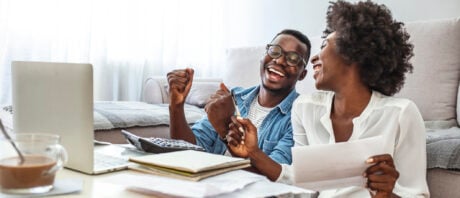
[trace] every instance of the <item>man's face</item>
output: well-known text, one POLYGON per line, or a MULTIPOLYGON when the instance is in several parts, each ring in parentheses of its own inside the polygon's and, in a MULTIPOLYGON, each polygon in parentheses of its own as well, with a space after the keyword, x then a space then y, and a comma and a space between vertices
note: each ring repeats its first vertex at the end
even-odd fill
POLYGON ((281 47, 282 55, 277 58, 272 58, 266 53, 261 61, 260 74, 261 74, 262 86, 266 89, 270 91, 277 92, 287 92, 292 90, 295 86, 297 81, 301 80, 305 77, 306 73, 304 61, 300 61, 296 66, 286 60, 286 55, 290 52, 294 52, 304 58, 307 50, 305 44, 301 42, 296 38, 290 35, 282 34, 274 39, 269 45, 277 45, 281 47))

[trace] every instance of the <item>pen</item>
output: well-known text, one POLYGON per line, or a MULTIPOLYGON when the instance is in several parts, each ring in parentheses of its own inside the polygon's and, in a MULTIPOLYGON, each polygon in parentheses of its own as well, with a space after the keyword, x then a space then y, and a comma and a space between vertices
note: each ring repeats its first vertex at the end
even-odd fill
POLYGON ((239 107, 237 106, 235 97, 233 93, 233 90, 231 93, 232 99, 235 109, 235 116, 240 117, 241 117, 240 110, 239 112, 239 107))
MULTIPOLYGON (((240 113, 238 105, 236 104, 236 100, 232 89, 231 94, 232 99, 235 109, 235 116, 240 117, 241 117, 241 113, 240 113)), ((243 132, 243 136, 244 138, 244 134, 245 132, 242 126, 238 127, 238 129, 242 134, 243 132)))

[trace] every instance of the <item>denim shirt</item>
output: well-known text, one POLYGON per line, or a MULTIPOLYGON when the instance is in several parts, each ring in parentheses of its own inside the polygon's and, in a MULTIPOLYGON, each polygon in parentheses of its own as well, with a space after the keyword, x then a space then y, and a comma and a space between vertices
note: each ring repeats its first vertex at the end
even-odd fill
MULTIPOLYGON (((291 110, 293 102, 299 95, 294 89, 285 99, 269 112, 269 113, 263 121, 258 129, 258 147, 273 160, 281 164, 291 164, 292 161, 291 148, 294 144, 293 140, 291 120, 291 110)), ((197 144, 203 147, 208 152, 219 154, 223 154, 227 151, 227 145, 220 140, 217 133, 214 129, 206 116, 192 126, 192 130, 196 138, 197 144)), ((251 103, 258 94, 260 86, 256 86, 246 89, 239 87, 233 89, 236 101, 240 109, 241 117, 247 117, 248 115, 251 103)))

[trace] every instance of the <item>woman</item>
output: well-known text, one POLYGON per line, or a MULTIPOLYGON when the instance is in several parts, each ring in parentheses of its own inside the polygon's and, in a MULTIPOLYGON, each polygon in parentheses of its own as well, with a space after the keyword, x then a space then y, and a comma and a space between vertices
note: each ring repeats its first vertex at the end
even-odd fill
MULTIPOLYGON (((368 180, 367 187, 350 187, 319 192, 321 197, 429 197, 426 181, 426 171, 425 130, 422 118, 414 103, 406 99, 391 97, 400 90, 404 83, 405 73, 413 71, 409 60, 413 55, 413 46, 408 42, 409 36, 403 28, 403 24, 392 19, 390 11, 383 5, 378 5, 369 1, 354 4, 343 1, 331 2, 327 12, 327 26, 324 32, 324 39, 320 52, 311 58, 316 88, 323 91, 309 95, 300 96, 294 104, 292 111, 292 123, 295 146, 301 146, 321 144, 333 144, 339 142, 352 141, 382 135, 387 153, 371 157, 366 161, 372 165, 362 174, 368 180)), ((257 146, 253 142, 257 142, 257 132, 248 120, 239 118, 232 123, 230 133, 228 137, 229 147, 234 155, 250 158, 252 164, 271 179, 288 183, 292 178, 289 165, 274 164, 264 157, 253 158, 254 154, 259 152, 257 146), (246 129, 245 135, 237 131, 241 124, 246 129)))

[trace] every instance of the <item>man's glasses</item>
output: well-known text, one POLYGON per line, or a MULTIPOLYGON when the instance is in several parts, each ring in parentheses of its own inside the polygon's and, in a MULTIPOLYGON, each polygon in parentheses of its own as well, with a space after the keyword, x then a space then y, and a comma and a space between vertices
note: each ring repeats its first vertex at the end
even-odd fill
POLYGON ((297 66, 301 62, 304 64, 302 65, 306 65, 306 63, 303 57, 296 52, 291 51, 287 52, 284 51, 281 47, 282 46, 271 44, 267 44, 266 48, 266 52, 268 56, 269 56, 273 59, 275 59, 280 58, 283 54, 285 57, 286 61, 289 66, 297 66))

